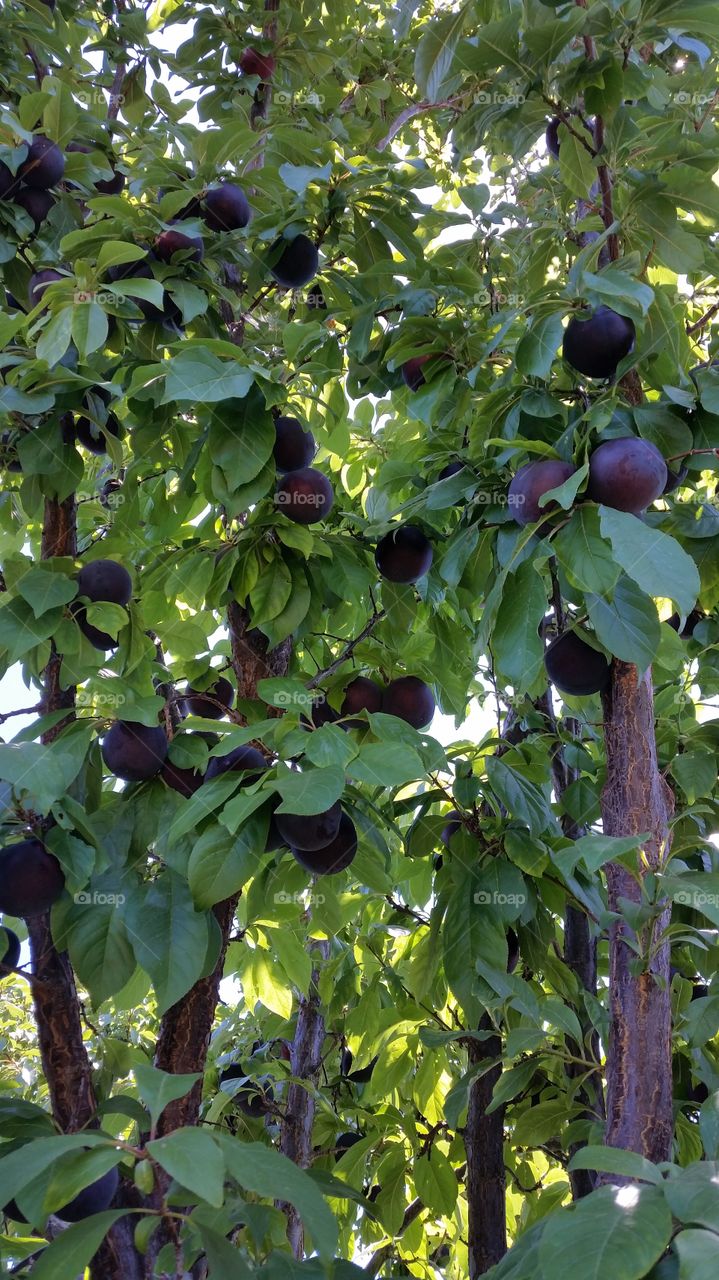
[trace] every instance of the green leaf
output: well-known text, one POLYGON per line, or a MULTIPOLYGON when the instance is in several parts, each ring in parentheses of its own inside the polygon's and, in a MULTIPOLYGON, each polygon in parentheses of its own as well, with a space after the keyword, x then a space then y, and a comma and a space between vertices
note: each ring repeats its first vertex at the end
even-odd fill
POLYGON ((214 825, 204 832, 193 845, 187 871, 189 885, 196 907, 202 911, 236 894, 261 867, 268 827, 268 818, 264 815, 254 815, 244 822, 236 836, 231 836, 226 828, 214 825))
POLYGON ((546 588, 532 561, 525 561, 507 582, 499 607, 492 638, 493 648, 498 668, 509 683, 519 690, 533 688, 542 672, 544 647, 538 629, 547 607, 546 588))
POLYGON ((149 885, 131 894, 125 909, 125 922, 137 959, 152 980, 157 999, 159 1013, 163 1013, 186 993, 202 973, 208 946, 208 925, 206 917, 195 910, 186 881, 172 870, 166 870, 149 885))
POLYGON ((425 30, 419 41, 415 61, 415 78, 422 94, 431 102, 437 101, 442 95, 442 91, 451 73, 457 46, 465 25, 467 6, 463 5, 455 12, 432 22, 425 30))
POLYGON ((663 1184, 663 1177, 656 1165, 634 1152, 614 1147, 602 1146, 586 1146, 575 1153, 568 1166, 570 1170, 585 1169, 614 1174, 651 1183, 658 1186, 663 1184))
POLYGON ((171 358, 165 382, 165 389, 161 404, 186 401, 214 403, 231 398, 242 399, 249 391, 254 379, 252 372, 235 362, 222 361, 209 352, 200 353, 196 349, 171 358))
POLYGON ((524 374, 545 379, 549 377, 563 334, 563 318, 561 313, 556 312, 536 318, 520 340, 516 348, 515 359, 518 371, 524 374))
POLYGON ((693 560, 673 538, 657 529, 652 528, 631 514, 601 506, 600 511, 600 522, 602 534, 610 539, 615 558, 627 574, 649 595, 671 597, 683 613, 688 614, 695 605, 700 589, 699 573, 693 560))
POLYGON ((441 1215, 451 1215, 457 1200, 458 1188, 457 1179, 449 1160, 433 1145, 428 1155, 416 1158, 413 1169, 413 1177, 418 1196, 427 1207, 435 1213, 441 1215))
POLYGON ((223 1204, 225 1165, 222 1148, 213 1135, 205 1129, 188 1127, 176 1130, 166 1136, 147 1143, 147 1151, 179 1184, 213 1206, 219 1206, 223 1204))
POLYGON ((656 656, 661 638, 660 624, 654 602, 629 578, 623 575, 618 579, 611 602, 589 592, 586 598, 588 613, 598 639, 607 650, 621 660, 635 664, 644 671, 656 656))
POLYGON ((562 527, 552 540, 552 547, 571 585, 596 594, 610 594, 617 580, 620 570, 613 557, 611 545, 601 535, 599 512, 596 507, 587 505, 574 511, 568 523, 562 527))
POLYGON ((274 1149, 259 1143, 244 1143, 228 1135, 221 1134, 218 1139, 223 1149, 228 1173, 246 1190, 264 1197, 288 1201, 296 1207, 320 1257, 326 1261, 333 1257, 337 1243, 337 1223, 311 1178, 302 1170, 274 1149))
POLYGON ((640 1280, 663 1253, 670 1239, 672 1228, 671 1213, 660 1188, 641 1186, 632 1189, 631 1197, 624 1197, 613 1187, 603 1187, 575 1205, 571 1212, 563 1211, 555 1214, 547 1221, 539 1246, 539 1259, 543 1275, 572 1275, 573 1280, 606 1280, 607 1275, 616 1280, 640 1280))
POLYGON ((679 1280, 713 1280, 716 1275, 717 1257, 717 1235, 712 1232, 695 1229, 681 1231, 675 1238, 673 1244, 679 1258, 679 1280))
POLYGON ((491 787, 499 799, 513 816, 528 826, 531 834, 537 836, 547 830, 556 828, 556 820, 553 815, 547 799, 540 788, 502 760, 495 757, 489 757, 486 762, 487 773, 491 787))
POLYGON ((703 1227, 715 1232, 719 1232, 719 1165, 715 1162, 697 1162, 673 1173, 665 1184, 665 1195, 671 1211, 679 1221, 703 1227))
POLYGON ((315 768, 305 769, 301 772, 287 772, 279 775, 275 785, 282 798, 282 802, 278 807, 278 812, 309 815, 321 813, 330 808, 343 794, 345 783, 344 771, 334 765, 321 769, 315 768))
POLYGON ((201 1073, 183 1074, 170 1074, 148 1064, 137 1062, 133 1068, 137 1090, 150 1115, 153 1128, 155 1127, 166 1106, 171 1102, 185 1096, 197 1081, 202 1078, 201 1073))
POLYGON ((33 1267, 33 1277, 37 1280, 77 1280, 78 1275, 83 1275, 86 1268, 113 1224, 127 1214, 126 1209, 104 1211, 71 1225, 52 1241, 43 1252, 33 1267))

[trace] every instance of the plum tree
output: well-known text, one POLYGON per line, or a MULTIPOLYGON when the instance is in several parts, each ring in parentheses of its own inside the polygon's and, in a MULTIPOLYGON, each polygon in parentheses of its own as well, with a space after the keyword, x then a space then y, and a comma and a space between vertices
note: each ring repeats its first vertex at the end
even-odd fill
POLYGON ((32 308, 38 305, 49 285, 65 279, 61 272, 51 268, 48 268, 37 271, 31 275, 28 290, 28 304, 32 308))
POLYGON ((106 733, 102 743, 102 756, 107 769, 117 777, 126 781, 137 782, 146 781, 157 775, 167 757, 168 743, 164 729, 160 726, 148 726, 135 722, 117 720, 106 733))
POLYGON ((412 357, 402 365, 401 371, 403 380, 408 388, 413 391, 417 391, 426 382, 423 371, 423 367, 432 357, 432 353, 428 353, 423 355, 412 357))
POLYGON ((59 146, 44 135, 38 134, 33 136, 26 157, 18 168, 18 177, 30 188, 45 190, 58 184, 63 177, 65 166, 65 158, 59 146))
MULTIPOLYGON (((351 716, 364 710, 371 712, 379 712, 382 707, 383 688, 374 681, 366 677, 360 676, 354 679, 346 686, 341 709, 341 716, 351 716)), ((366 728, 366 721, 354 719, 347 722, 347 727, 354 728, 366 728)))
POLYGON ((306 467, 286 473, 278 484, 275 495, 275 502, 279 509, 291 520, 296 523, 307 525, 319 522, 328 515, 333 506, 334 494, 331 483, 323 473, 311 467, 306 467))
POLYGON ((93 602, 104 601, 126 606, 129 602, 132 595, 132 579, 127 569, 118 562, 110 559, 98 559, 83 565, 77 576, 78 593, 93 602))
POLYGON ((268 767, 268 762, 259 750, 249 745, 240 745, 224 755, 220 756, 214 756, 210 759, 205 776, 206 781, 230 772, 243 774, 241 785, 248 785, 255 781, 268 767))
POLYGON ((576 470, 573 464, 554 459, 542 459, 525 464, 517 471, 509 485, 508 500, 514 520, 519 524, 524 526, 534 523, 553 509, 559 505, 553 500, 543 507, 538 504, 545 493, 563 484, 576 470))
POLYGON ((261 1078, 257 1080, 250 1079, 248 1073, 242 1064, 237 1063, 229 1066, 220 1073, 219 1080, 220 1085, 238 1079, 244 1082, 231 1095, 234 1103, 241 1111, 249 1117, 258 1119, 264 1116, 274 1099, 274 1091, 268 1078, 261 1078))
POLYGON ((688 474, 688 467, 685 465, 681 465, 675 470, 670 469, 667 464, 667 481, 663 490, 663 494, 668 494, 674 491, 684 483, 688 474))
POLYGON ((559 691, 571 696, 586 696, 600 692, 607 687, 610 676, 610 665, 605 655, 593 647, 582 638, 582 632, 578 630, 567 630, 552 641, 546 650, 544 660, 548 678, 559 691))
POLYGON ((590 456, 587 496, 598 503, 630 513, 639 514, 664 492, 667 480, 667 467, 661 452, 652 442, 631 436, 609 440, 599 445, 590 456))
POLYGON ((275 70, 276 62, 274 56, 260 52, 252 46, 248 46, 241 53, 238 65, 243 74, 257 76, 264 82, 269 82, 275 70))
POLYGON ((122 438, 122 427, 116 415, 111 412, 105 413, 112 400, 110 392, 104 387, 94 386, 83 395, 83 406, 85 413, 77 417, 74 424, 75 437, 89 452, 99 455, 107 452, 107 435, 117 439, 122 438))
POLYGON ((226 181, 209 189, 205 194, 202 207, 202 216, 209 229, 216 231, 232 231, 244 228, 251 220, 251 210, 243 189, 236 184, 226 181))
POLYGON ((341 805, 339 799, 327 810, 320 813, 310 815, 289 813, 278 810, 275 816, 277 827, 283 839, 293 851, 299 850, 312 852, 321 849, 335 839, 339 831, 342 814, 341 805))
POLYGON ((328 843, 317 849, 306 849, 290 845, 294 857, 305 869, 316 875, 329 875, 336 874, 346 869, 354 859, 357 849, 358 839, 355 825, 346 813, 342 812, 337 833, 328 843))
POLYGON ((590 314, 583 313, 572 316, 565 330, 563 342, 563 355, 565 360, 582 374, 594 378, 612 378, 620 361, 633 350, 635 339, 635 327, 633 321, 602 304, 590 314))
POLYGON ((4 966, 8 969, 12 969, 16 968, 20 957, 21 949, 21 945, 20 940, 17 934, 6 926, 0 927, 0 965, 4 966))
POLYGON ((389 682, 383 694, 382 711, 387 714, 396 716, 418 730, 428 726, 434 715, 436 704, 431 688, 420 678, 411 675, 397 678, 389 682))
POLYGON ((48 191, 29 187, 21 189, 12 195, 12 203, 26 212, 32 220, 36 232, 42 225, 57 201, 48 191))
POLYGON ((175 253, 183 253, 183 260, 199 262, 204 258, 204 245, 201 237, 189 235, 173 228, 162 231, 154 242, 153 251, 156 257, 162 262, 170 263, 175 253))
POLYGON ((65 884, 64 874, 58 861, 38 838, 31 838, 0 849, 0 911, 8 915, 26 918, 47 911, 61 895, 65 884))
POLYGON ((280 415, 275 421, 275 443, 273 453, 276 466, 282 472, 301 470, 309 467, 315 455, 317 446, 312 433, 304 428, 296 417, 280 415))
POLYGON ((81 1190, 67 1204, 56 1210, 56 1216, 65 1222, 76 1223, 107 1209, 113 1200, 119 1184, 119 1177, 118 1168, 114 1166, 99 1178, 81 1190))
POLYGON ((223 675, 219 675, 205 690, 200 690, 188 685, 185 691, 183 702, 183 711, 185 715, 194 715, 214 719, 221 719, 234 702, 235 690, 230 680, 223 675))
POLYGON ((413 584, 429 571, 433 558, 433 549, 430 541, 419 527, 411 524, 401 524, 394 527, 378 541, 375 551, 375 562, 380 575, 390 581, 402 584, 413 584))
POLYGON ((282 287, 291 289, 300 288, 309 283, 317 273, 319 265, 318 249, 306 234, 300 233, 290 240, 280 237, 274 242, 270 250, 269 261, 270 270, 275 279, 282 287))
POLYGON ((303 715, 302 719, 311 727, 318 728, 325 724, 335 723, 341 718, 339 713, 333 708, 325 696, 321 695, 313 700, 310 713, 311 721, 306 719, 303 715))

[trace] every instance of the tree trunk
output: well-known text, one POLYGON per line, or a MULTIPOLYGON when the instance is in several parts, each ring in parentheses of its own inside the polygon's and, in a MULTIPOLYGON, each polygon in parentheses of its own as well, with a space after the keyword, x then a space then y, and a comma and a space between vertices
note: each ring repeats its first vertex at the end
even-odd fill
MULTIPOLYGON (((503 1258, 507 1250, 506 1227, 506 1179, 504 1163, 504 1107, 500 1107, 487 1116, 486 1110, 492 1100, 493 1090, 501 1075, 502 1067, 500 1062, 473 1083, 470 1092, 464 1139, 467 1158, 466 1181, 468 1208, 468 1255, 470 1280, 485 1273, 503 1258)), ((484 1040, 468 1040, 468 1056, 471 1067, 502 1055, 502 1039, 498 1034, 484 1040)), ((480 1020, 479 1030, 491 1031, 493 1023, 486 1012, 480 1020)))
MULTIPOLYGON (((635 975, 630 968, 634 954, 624 939, 636 936, 623 920, 613 926, 610 935, 610 1029, 607 1065, 607 1144, 638 1152, 653 1162, 670 1159, 673 1131, 669 970, 670 944, 661 944, 644 971, 635 975)), ((643 847, 648 871, 663 866, 669 851, 669 819, 673 810, 673 795, 659 772, 656 755, 651 670, 641 675, 635 666, 614 659, 610 689, 603 698, 608 779, 601 798, 604 833, 615 836, 650 833, 643 847)), ((617 912, 621 898, 640 901, 640 890, 634 878, 619 864, 607 865, 609 908, 617 912)), ((668 906, 654 926, 651 942, 669 925, 671 910, 668 906)))
MULTIPOLYGON (((291 1073, 299 1082, 292 1082, 288 1088, 280 1137, 281 1152, 301 1168, 308 1168, 311 1162, 312 1148, 312 1134, 315 1112, 315 1103, 312 1091, 317 1083, 321 1066, 325 1027, 317 984, 320 973, 313 969, 309 993, 300 999, 296 1028, 291 1050, 291 1073)), ((294 1205, 279 1201, 278 1206, 287 1216, 287 1233, 295 1258, 302 1260, 304 1253, 304 1232, 302 1222, 294 1205)), ((319 947, 325 959, 329 953, 328 943, 319 943, 319 947)))

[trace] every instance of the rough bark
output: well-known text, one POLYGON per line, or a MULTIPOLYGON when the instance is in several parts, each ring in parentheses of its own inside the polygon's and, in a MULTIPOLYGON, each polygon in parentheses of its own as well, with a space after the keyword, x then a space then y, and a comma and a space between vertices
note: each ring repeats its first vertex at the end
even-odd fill
MULTIPOLYGON (((75 1132, 89 1123, 96 1109, 90 1064, 83 1037, 80 1009, 73 973, 66 953, 58 952, 52 940, 49 911, 27 920, 33 978, 32 993, 43 1073, 47 1083, 53 1117, 64 1132, 75 1132)), ((74 496, 61 501, 46 499, 41 544, 41 559, 76 555, 76 510, 74 496)), ((41 706, 44 713, 67 708, 69 720, 74 710, 74 688, 63 690, 60 685, 61 657, 53 646, 49 661, 44 673, 41 706)), ((42 736, 44 744, 54 741, 68 722, 64 720, 42 736)))
MULTIPOLYGON (((466 1184, 468 1208, 468 1255, 470 1280, 485 1273, 503 1258, 507 1250, 506 1227, 506 1179, 504 1163, 504 1106, 487 1115, 487 1108, 492 1100, 494 1089, 502 1074, 501 1061, 475 1081, 471 1088, 464 1137, 467 1160, 466 1169, 466 1184)), ((495 1034, 482 1041, 473 1039, 468 1042, 468 1056, 470 1068, 502 1055, 502 1037, 495 1034)), ((488 1014, 483 1014, 479 1026, 480 1031, 491 1031, 493 1025, 488 1014)))
MULTIPOLYGON (((312 1152, 312 1134, 315 1112, 314 1089, 317 1083, 321 1066, 325 1027, 317 984, 320 973, 313 969, 309 993, 300 999, 294 1039, 291 1048, 291 1071, 296 1080, 289 1084, 280 1136, 280 1150, 300 1168, 310 1167, 312 1152)), ((304 1231, 302 1221, 294 1205, 287 1202, 278 1202, 278 1207, 285 1212, 287 1219, 287 1235, 296 1259, 301 1260, 304 1255, 304 1231)), ((317 944, 326 959, 328 952, 328 944, 317 944)))
MULTIPOLYGON (((645 971, 635 975, 629 970, 634 954, 625 940, 635 934, 622 920, 612 927, 610 938, 610 1030, 607 1069, 607 1144, 638 1152, 653 1162, 670 1159, 673 1129, 671 1051, 671 1015, 669 989, 669 943, 663 943, 655 952, 645 971)), ((642 848, 648 870, 658 870, 669 855, 669 821, 673 808, 673 796, 657 768, 651 672, 639 674, 635 666, 614 660, 610 690, 603 699, 607 764, 607 778, 602 797, 602 814, 605 833, 614 836, 650 833, 642 848)), ((640 901, 640 888, 633 876, 620 864, 607 865, 609 909, 620 910, 620 899, 640 901)), ((670 910, 668 906, 653 927, 651 944, 669 924, 670 910)))

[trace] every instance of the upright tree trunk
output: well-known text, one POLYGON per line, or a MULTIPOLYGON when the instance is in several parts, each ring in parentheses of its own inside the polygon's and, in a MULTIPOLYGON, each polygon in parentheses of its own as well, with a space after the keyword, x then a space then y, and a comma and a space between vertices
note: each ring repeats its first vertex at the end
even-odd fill
MULTIPOLYGON (((300 999, 294 1039, 291 1050, 291 1063, 292 1075, 297 1078, 288 1088, 280 1134, 280 1150, 300 1168, 310 1167, 312 1151, 312 1134, 315 1112, 313 1090, 317 1084, 321 1065, 325 1028, 318 988, 319 972, 313 969, 309 993, 300 999)), ((287 1234, 296 1259, 301 1260, 304 1255, 304 1231, 302 1222, 294 1205, 279 1201, 278 1206, 285 1212, 287 1219, 287 1234)), ((328 953, 328 945, 319 944, 325 958, 328 953)))
MULTIPOLYGON (((632 974, 630 966, 635 956, 625 939, 636 936, 623 920, 612 927, 610 938, 610 1030, 607 1069, 607 1144, 638 1152, 653 1162, 670 1159, 673 1130, 671 1053, 671 1017, 669 989, 669 943, 662 943, 643 972, 632 974)), ((648 871, 661 868, 669 852, 669 821, 673 808, 673 796, 657 768, 651 672, 640 674, 635 666, 614 659, 610 689, 603 699, 607 764, 607 778, 602 797, 602 812, 605 834, 616 836, 649 833, 642 847, 648 871)), ((606 867, 610 910, 620 910, 620 899, 640 901, 640 888, 633 876, 619 863, 606 867)), ((671 911, 668 906, 644 944, 652 943, 668 925, 671 911)))
MULTIPOLYGON (((487 1115, 487 1108, 492 1100, 494 1088, 501 1076, 502 1068, 499 1062, 471 1085, 464 1139, 467 1159, 466 1182, 468 1209, 468 1255, 470 1280, 482 1275, 502 1259, 507 1250, 506 1225, 506 1178, 504 1164, 504 1106, 487 1115)), ((502 1038, 495 1034, 482 1041, 473 1039, 468 1042, 468 1057, 470 1066, 477 1065, 502 1055, 502 1038)), ((491 1032, 493 1023, 486 1012, 480 1020, 479 1030, 491 1032)))

